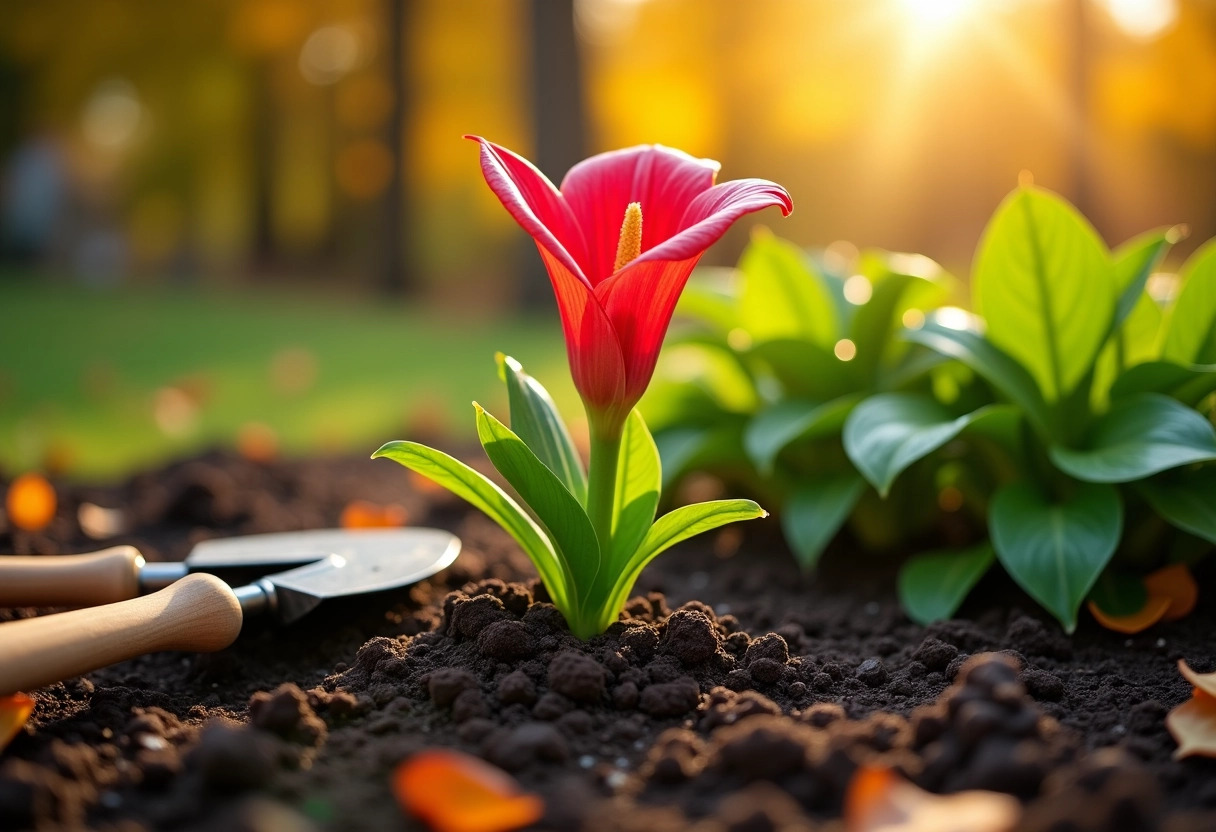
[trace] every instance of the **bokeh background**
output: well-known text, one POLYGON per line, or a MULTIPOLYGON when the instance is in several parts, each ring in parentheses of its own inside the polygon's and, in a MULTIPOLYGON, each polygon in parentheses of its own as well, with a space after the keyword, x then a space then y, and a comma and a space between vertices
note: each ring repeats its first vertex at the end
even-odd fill
MULTIPOLYGON (((793 217, 760 216, 779 233, 809 247, 842 241, 927 254, 964 277, 985 219, 1023 171, 1077 203, 1112 246, 1149 227, 1186 222, 1192 231, 1177 258, 1216 233, 1216 0, 256 0, 13 0, 0 5, 0 470, 10 474, 33 468, 81 479, 108 479, 213 445, 232 445, 250 457, 373 449, 386 439, 437 432, 457 444, 472 437, 470 399, 500 403, 493 352, 515 353, 576 416, 556 316, 536 251, 484 187, 467 133, 481 134, 529 156, 555 180, 589 152, 655 141, 721 160, 724 178, 759 176, 783 183, 796 200, 793 217)), ((747 238, 743 226, 710 251, 705 263, 731 264, 747 238)))

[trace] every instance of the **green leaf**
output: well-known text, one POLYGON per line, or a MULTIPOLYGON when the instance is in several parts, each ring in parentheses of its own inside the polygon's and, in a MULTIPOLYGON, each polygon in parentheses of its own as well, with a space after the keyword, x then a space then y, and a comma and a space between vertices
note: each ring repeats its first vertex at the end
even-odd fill
POLYGON ((1092 228, 1074 208, 1058 196, 1034 187, 1019 187, 1001 204, 985 231, 977 255, 972 286, 977 309, 987 318, 989 339, 1028 369, 1049 402, 1064 398, 1088 372, 1110 330, 1116 306, 1114 278, 1106 247, 1092 228))
POLYGON ((857 391, 859 384, 858 375, 850 362, 842 361, 835 356, 831 347, 823 347, 804 341, 789 339, 777 339, 756 344, 749 352, 750 356, 764 363, 781 384, 786 395, 821 401, 827 401, 857 391))
POLYGON ((1216 389, 1216 364, 1183 366, 1167 361, 1148 361, 1128 368, 1112 385, 1110 393, 1113 399, 1126 398, 1140 393, 1151 392, 1168 395, 1190 406, 1195 406, 1205 397, 1216 389))
POLYGON ((913 556, 901 568, 898 579, 898 590, 901 603, 909 618, 922 625, 952 617, 971 590, 989 569, 996 557, 991 543, 986 542, 976 546, 961 550, 934 551, 913 556))
POLYGON ((1216 460, 1216 430, 1201 414, 1173 399, 1157 393, 1144 393, 1119 400, 1093 424, 1087 434, 1085 448, 1077 449, 1056 445, 1050 446, 1049 455, 1056 466, 1073 477, 1089 482, 1117 483, 1138 480, 1169 469, 1197 462, 1216 460))
POLYGON ((946 444, 972 422, 987 412, 985 407, 955 419, 946 408, 928 395, 912 393, 888 393, 869 397, 855 408, 844 425, 843 442, 846 453, 858 469, 883 497, 887 495, 894 480, 909 466, 946 444))
POLYGON ((856 355, 853 361, 858 373, 871 381, 875 379, 893 336, 902 326, 900 316, 908 307, 907 298, 923 287, 933 287, 933 283, 923 277, 895 272, 890 269, 899 262, 896 258, 886 257, 881 273, 871 278, 871 293, 869 299, 858 306, 850 327, 850 337, 856 347, 856 355))
POLYGON ((1211 465, 1167 472, 1138 482, 1135 487, 1158 514, 1173 526, 1216 545, 1216 467, 1211 465))
POLYGON ((1136 237, 1119 247, 1113 254, 1115 283, 1119 292, 1113 326, 1115 330, 1132 314, 1133 310, 1146 296, 1145 290, 1148 279, 1160 263, 1168 249, 1178 240, 1180 232, 1175 227, 1147 232, 1136 237))
POLYGON ((701 450, 712 432, 709 428, 691 427, 687 428, 675 427, 655 434, 653 438, 660 455, 661 465, 661 487, 666 488, 688 469, 689 464, 701 450))
POLYGON ((625 563, 641 543, 654 520, 661 488, 661 464, 658 450, 640 414, 635 408, 626 421, 621 442, 621 454, 618 463, 614 502, 616 513, 611 542, 606 548, 609 579, 614 578, 621 564, 625 563))
POLYGON ((1050 437, 1056 432, 1046 404, 1037 385, 1025 368, 979 333, 975 319, 959 310, 952 309, 947 313, 938 313, 930 317, 921 328, 905 331, 906 338, 962 362, 984 378, 1024 412, 1041 436, 1050 437))
POLYGON ((1080 605, 1113 555, 1121 535, 1123 510, 1118 493, 1111 485, 1080 483, 1071 498, 1056 503, 1027 482, 1006 485, 996 493, 990 506, 989 519, 991 538, 999 560, 1016 582, 1059 621, 1068 633, 1073 632, 1080 605))
POLYGON ((572 595, 581 610, 601 568, 601 546, 584 508, 563 484, 514 433, 480 406, 476 405, 478 438, 494 466, 518 493, 542 524, 559 557, 564 560, 573 579, 572 595))
POLYGON ((547 391, 536 379, 525 373, 520 363, 513 358, 499 353, 497 357, 500 373, 507 385, 508 391, 512 430, 558 478, 582 505, 586 504, 587 480, 581 459, 567 429, 547 391))
POLYGON ((802 340, 830 349, 839 337, 830 292, 805 252, 793 244, 778 238, 766 231, 756 231, 741 257, 738 266, 743 275, 743 286, 739 303, 739 315, 742 328, 749 333, 756 343, 779 338, 802 340))
POLYGON ((674 545, 704 532, 738 521, 765 517, 769 514, 753 501, 736 499, 706 502, 680 507, 660 517, 650 529, 641 544, 633 554, 614 585, 609 601, 603 608, 600 630, 604 629, 615 620, 644 567, 662 552, 674 545))
POLYGON ((749 457, 760 473, 767 476, 771 474, 774 461, 782 449, 797 439, 811 439, 837 433, 842 429, 846 418, 859 398, 853 395, 840 397, 825 403, 820 403, 797 399, 782 400, 760 412, 748 423, 744 436, 744 446, 749 457))
POLYGON ((447 454, 414 442, 394 441, 385 444, 372 455, 373 459, 383 457, 391 459, 442 486, 483 512, 515 539, 534 564, 556 605, 563 610, 572 609, 573 576, 564 560, 558 555, 546 534, 528 514, 497 485, 478 472, 447 454))
POLYGON ((1139 578, 1107 569, 1100 576, 1088 598, 1107 616, 1118 617, 1133 615, 1143 609, 1148 599, 1147 589, 1139 578))
POLYGON ((865 480, 854 471, 840 474, 819 476, 800 484, 786 500, 781 512, 781 522, 785 537, 804 571, 813 570, 827 545, 840 529, 849 516, 865 488, 865 480))
POLYGON ((1190 257, 1180 273, 1182 288, 1170 312, 1162 354, 1163 358, 1182 364, 1216 364, 1216 240, 1210 240, 1190 257))

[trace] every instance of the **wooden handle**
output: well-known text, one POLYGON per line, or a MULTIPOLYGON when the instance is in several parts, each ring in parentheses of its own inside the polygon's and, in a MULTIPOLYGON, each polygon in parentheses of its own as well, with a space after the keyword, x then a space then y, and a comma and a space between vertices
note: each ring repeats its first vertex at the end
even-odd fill
POLYGON ((0 606, 89 606, 131 599, 139 595, 139 573, 144 561, 138 550, 131 546, 118 546, 90 554, 58 556, 0 556, 0 606))
POLYGON ((228 585, 212 575, 194 574, 150 595, 119 603, 0 624, 0 696, 32 690, 143 654, 162 650, 217 651, 233 643, 240 631, 243 617, 240 603, 228 585))

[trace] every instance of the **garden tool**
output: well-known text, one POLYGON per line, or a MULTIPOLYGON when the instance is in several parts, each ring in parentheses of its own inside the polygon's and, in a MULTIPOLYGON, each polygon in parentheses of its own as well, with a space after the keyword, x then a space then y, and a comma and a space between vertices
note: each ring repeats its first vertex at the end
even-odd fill
MULTIPOLYGON (((78 610, 0 624, 0 696, 34 689, 149 652, 172 650, 207 652, 220 650, 234 642, 248 618, 264 615, 281 624, 293 623, 324 601, 397 589, 434 574, 451 563, 459 552, 461 542, 452 534, 435 529, 409 528, 353 531, 323 531, 258 536, 200 544, 192 554, 187 570, 231 565, 240 553, 265 565, 281 557, 297 562, 307 553, 312 561, 233 589, 217 576, 200 572, 187 575, 148 595, 78 610)), ((46 562, 60 558, 37 558, 46 562)))

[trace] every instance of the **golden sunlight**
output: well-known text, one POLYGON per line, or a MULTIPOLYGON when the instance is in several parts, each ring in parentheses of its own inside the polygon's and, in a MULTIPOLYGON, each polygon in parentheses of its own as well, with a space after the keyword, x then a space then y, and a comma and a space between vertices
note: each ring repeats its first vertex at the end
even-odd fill
POLYGON ((977 0, 898 0, 911 25, 926 29, 937 29, 955 24, 972 10, 977 0))

